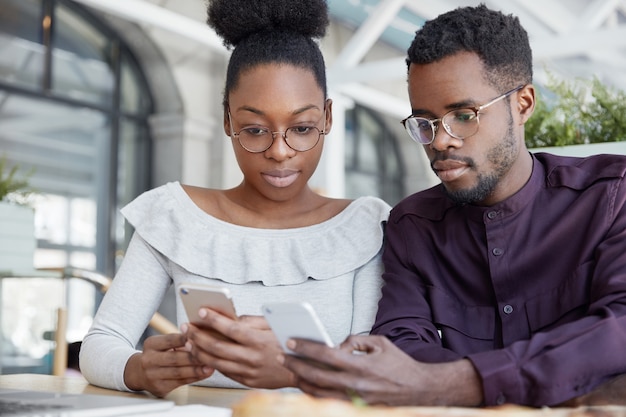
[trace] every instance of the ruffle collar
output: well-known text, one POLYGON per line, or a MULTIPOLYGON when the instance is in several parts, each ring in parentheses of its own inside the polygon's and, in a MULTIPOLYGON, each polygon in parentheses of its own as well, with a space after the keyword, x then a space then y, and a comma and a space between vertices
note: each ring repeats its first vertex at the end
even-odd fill
POLYGON ((345 274, 362 266, 379 253, 383 240, 383 224, 387 219, 390 208, 384 201, 374 197, 362 197, 355 200, 338 215, 322 223, 306 227, 287 229, 260 229, 234 225, 212 217, 196 206, 178 182, 172 182, 144 193, 122 209, 122 213, 142 239, 172 261, 192 274, 218 279, 234 284, 261 282, 266 286, 291 285, 303 282, 310 278, 322 280, 345 274))

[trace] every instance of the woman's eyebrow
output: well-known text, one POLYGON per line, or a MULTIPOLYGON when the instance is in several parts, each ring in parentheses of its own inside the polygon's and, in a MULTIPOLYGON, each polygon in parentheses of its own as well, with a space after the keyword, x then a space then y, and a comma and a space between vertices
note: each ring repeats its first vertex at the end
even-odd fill
MULTIPOLYGON (((253 113, 261 116, 265 115, 265 112, 261 110, 251 106, 243 105, 234 110, 238 112, 241 111, 245 111, 253 113)), ((321 109, 316 104, 310 104, 297 109, 296 109, 291 112, 292 115, 297 115, 305 112, 312 109, 321 109)))

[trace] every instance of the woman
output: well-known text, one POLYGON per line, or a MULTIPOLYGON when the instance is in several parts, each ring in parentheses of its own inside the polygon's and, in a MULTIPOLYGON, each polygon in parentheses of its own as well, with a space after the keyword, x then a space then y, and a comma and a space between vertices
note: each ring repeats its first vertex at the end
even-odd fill
POLYGON ((124 261, 94 320, 93 326, 83 342, 80 369, 91 383, 120 390, 146 390, 160 397, 178 386, 203 380, 202 384, 215 386, 276 388, 294 386, 294 376, 277 362, 280 346, 261 314, 261 304, 278 301, 307 301, 313 305, 335 343, 352 334, 369 333, 380 293, 382 226, 391 208, 379 198, 365 197, 356 200, 334 199, 317 194, 307 185, 320 160, 324 139, 332 126, 332 101, 327 98, 324 59, 314 39, 323 36, 328 23, 327 6, 323 0, 221 0, 208 3, 208 21, 228 46, 235 46, 229 62, 224 93, 224 131, 230 138, 244 180, 236 187, 225 190, 206 189, 170 183, 143 194, 122 210, 135 231, 124 261), (202 328, 189 324, 177 294, 177 318, 183 333, 149 337, 140 352, 134 348, 169 286, 184 282, 217 284, 231 291, 239 319, 235 321, 208 309, 200 309, 204 320, 202 328))

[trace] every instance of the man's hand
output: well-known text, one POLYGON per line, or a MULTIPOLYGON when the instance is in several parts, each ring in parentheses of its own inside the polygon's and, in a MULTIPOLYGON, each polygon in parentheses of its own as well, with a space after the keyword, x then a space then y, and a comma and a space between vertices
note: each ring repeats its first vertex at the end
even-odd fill
POLYGON ((158 397, 163 397, 171 391, 180 386, 195 382, 209 377, 214 371, 196 361, 184 348, 187 339, 183 334, 154 335, 145 340, 143 352, 133 355, 127 362, 124 373, 124 380, 127 387, 133 390, 145 390, 158 397))
POLYGON ((187 334, 188 339, 187 348, 196 360, 249 387, 262 388, 277 388, 295 385, 295 379, 292 373, 285 368, 278 362, 277 358, 282 350, 276 338, 263 317, 255 316, 242 316, 236 321, 207 308, 203 308, 199 311, 203 321, 196 326, 190 324, 187 334))
POLYGON ((570 400, 559 405, 561 406, 572 407, 576 407, 584 405, 593 405, 597 406, 606 405, 626 405, 626 374, 621 375, 608 381, 597 387, 592 391, 588 393, 570 400))
POLYGON ((400 350, 385 337, 377 336, 350 336, 338 349, 329 348, 321 344, 299 339, 289 341, 289 348, 306 358, 290 355, 282 355, 279 360, 297 376, 297 384, 303 391, 315 396, 353 400, 357 398, 369 404, 404 405, 441 405, 478 406, 482 401, 482 388, 479 378, 470 362, 466 360, 441 364, 428 364, 417 362, 400 350), (317 366, 307 358, 322 363, 323 367, 317 366))

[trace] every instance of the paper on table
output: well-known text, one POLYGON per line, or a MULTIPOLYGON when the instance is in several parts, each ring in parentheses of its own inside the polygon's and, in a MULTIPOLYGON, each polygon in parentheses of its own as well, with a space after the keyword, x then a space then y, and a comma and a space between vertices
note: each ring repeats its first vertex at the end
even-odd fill
POLYGON ((231 409, 228 408, 216 407, 198 404, 193 404, 191 405, 185 405, 175 406, 168 410, 155 413, 143 414, 133 414, 133 416, 166 417, 231 417, 232 413, 231 409))

